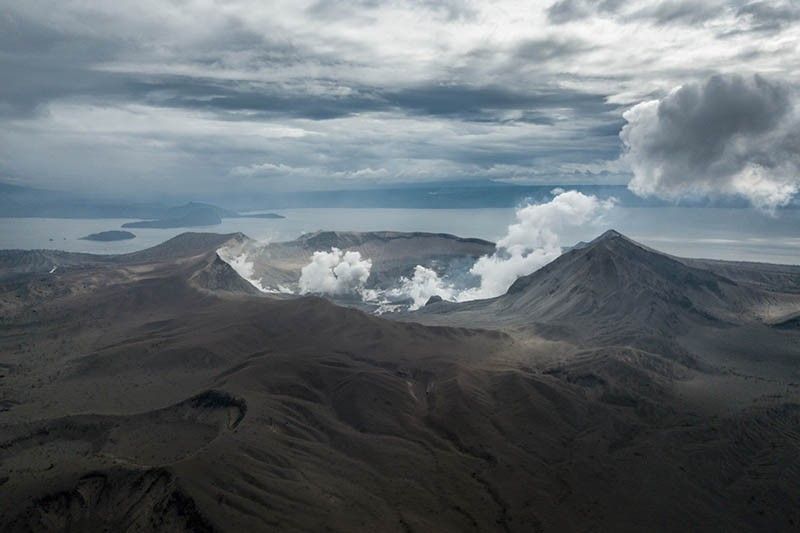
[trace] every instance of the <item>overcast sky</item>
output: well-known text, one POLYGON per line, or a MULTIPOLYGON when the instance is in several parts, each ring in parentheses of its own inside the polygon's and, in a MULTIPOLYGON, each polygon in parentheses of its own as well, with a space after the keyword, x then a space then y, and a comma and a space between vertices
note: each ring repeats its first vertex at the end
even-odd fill
POLYGON ((78 0, 0 0, 0 180, 35 186, 103 191, 260 189, 279 190, 362 187, 399 182, 488 179, 530 183, 628 183, 636 170, 635 190, 666 196, 721 188, 765 205, 779 204, 796 190, 796 176, 772 182, 797 170, 794 94, 800 75, 800 1, 639 1, 477 2, 453 0, 376 1, 118 0, 109 3, 78 0), (709 141, 710 161, 698 161, 690 147, 674 141, 708 118, 725 122, 698 135, 709 141), (727 120, 729 110, 748 107, 753 98, 759 106, 738 122, 727 120), (781 154, 765 154, 766 138, 783 146, 781 154), (692 173, 711 169, 714 175, 697 186, 692 173), (776 118, 758 122, 750 131, 754 113, 773 114, 776 118), (620 131, 628 123, 628 130, 623 160, 620 131), (656 144, 641 141, 656 129, 656 144), (679 167, 673 161, 671 150, 681 150, 679 167), (758 187, 753 197, 741 187, 758 187))

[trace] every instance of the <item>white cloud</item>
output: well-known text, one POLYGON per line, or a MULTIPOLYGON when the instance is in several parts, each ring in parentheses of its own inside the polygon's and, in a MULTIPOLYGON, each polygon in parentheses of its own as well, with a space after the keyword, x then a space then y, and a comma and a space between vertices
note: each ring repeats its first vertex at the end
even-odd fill
POLYGON ((362 259, 360 252, 356 251, 343 251, 337 248, 333 247, 330 252, 322 251, 314 252, 311 262, 302 268, 299 283, 299 289, 302 294, 315 293, 333 295, 361 295, 371 271, 372 263, 370 259, 362 259))

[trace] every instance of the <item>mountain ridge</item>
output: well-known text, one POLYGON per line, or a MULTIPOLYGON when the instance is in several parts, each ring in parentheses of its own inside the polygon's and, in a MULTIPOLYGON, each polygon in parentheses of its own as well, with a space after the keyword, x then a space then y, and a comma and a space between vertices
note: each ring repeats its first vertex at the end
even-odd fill
POLYGON ((543 327, 567 336, 611 343, 625 343, 646 333, 658 336, 687 330, 697 324, 737 324, 761 322, 770 308, 800 305, 800 299, 753 284, 734 280, 709 266, 701 268, 643 245, 614 230, 609 230, 583 246, 570 249, 556 259, 532 273, 517 279, 504 295, 489 299, 456 304, 444 302, 434 304, 419 311, 419 315, 438 315, 442 323, 448 323, 448 315, 457 323, 475 321, 484 325, 500 327, 543 327))

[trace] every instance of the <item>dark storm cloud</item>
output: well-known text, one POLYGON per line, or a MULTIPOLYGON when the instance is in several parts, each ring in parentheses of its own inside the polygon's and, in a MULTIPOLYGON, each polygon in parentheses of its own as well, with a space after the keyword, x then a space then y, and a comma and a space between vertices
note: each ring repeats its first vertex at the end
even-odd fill
MULTIPOLYGON (((9 15, 0 18, 0 65, 5 75, 0 90, 0 113, 15 116, 30 114, 51 100, 62 98, 93 99, 98 102, 119 101, 227 113, 241 111, 259 113, 267 117, 289 117, 324 120, 371 112, 395 112, 448 117, 468 121, 506 123, 515 121, 546 125, 556 123, 549 113, 554 110, 593 113, 606 110, 602 95, 570 90, 533 88, 523 91, 493 86, 446 84, 417 85, 400 88, 373 86, 348 86, 344 92, 338 80, 314 79, 314 91, 300 84, 284 84, 238 80, 97 70, 93 65, 132 52, 125 43, 65 33, 22 17, 9 15)), ((331 53, 320 54, 290 41, 269 40, 245 28, 236 20, 225 20, 220 31, 180 53, 184 60, 196 65, 215 66, 222 53, 247 52, 245 68, 252 70, 268 68, 283 69, 296 65, 348 66, 345 61, 331 53)), ((570 56, 587 49, 587 43, 574 39, 529 39, 515 47, 511 55, 512 62, 539 63, 570 56)), ((364 7, 378 4, 361 0, 350 7, 364 7)), ((330 8, 329 3, 319 2, 314 9, 330 8)), ((433 7, 424 2, 414 2, 428 9, 433 7)))
POLYGON ((155 77, 145 80, 132 80, 127 84, 132 93, 148 104, 161 106, 203 110, 222 113, 243 111, 252 112, 268 117, 289 117, 322 120, 345 117, 358 113, 386 109, 388 104, 379 100, 378 96, 368 90, 352 91, 345 95, 338 95, 333 92, 309 94, 304 87, 297 87, 242 81, 199 79, 195 77, 155 77))
MULTIPOLYGON (((614 108, 606 103, 604 95, 561 89, 542 89, 519 92, 504 88, 440 84, 419 86, 393 90, 381 87, 367 87, 349 88, 343 95, 333 91, 311 94, 303 87, 283 86, 272 84, 201 79, 190 77, 151 77, 147 79, 128 79, 124 85, 125 97, 154 105, 220 112, 247 111, 274 117, 290 117, 322 120, 345 117, 370 112, 395 112, 416 115, 440 116, 469 121, 488 122, 502 122, 517 121, 551 125, 554 121, 548 113, 568 111, 583 114, 601 113, 614 108), (504 114, 517 112, 512 118, 504 114)), ((113 89, 124 90, 120 85, 113 89)), ((334 80, 326 80, 333 86, 334 80)))
POLYGON ((794 104, 796 96, 787 85, 756 76, 717 75, 701 84, 687 84, 660 100, 641 104, 624 113, 628 123, 622 130, 621 136, 627 151, 626 156, 636 174, 630 186, 637 193, 674 199, 689 195, 722 193, 743 195, 761 207, 772 207, 786 203, 800 185, 800 125, 794 104))
MULTIPOLYGON (((98 64, 142 53, 148 49, 148 43, 127 39, 88 35, 84 32, 61 30, 13 13, 0 14, 0 70, 3 80, 0 84, 0 115, 22 116, 29 115, 52 100, 63 98, 141 103, 151 101, 167 103, 172 94, 175 102, 189 108, 196 98, 198 108, 229 110, 264 108, 268 110, 281 109, 288 115, 328 118, 349 113, 336 110, 336 102, 325 102, 324 97, 306 108, 307 100, 293 97, 287 91, 286 95, 236 88, 240 83, 233 80, 215 82, 201 77, 187 76, 166 76, 124 71, 108 71, 96 68, 98 64), (199 99, 211 99, 201 104, 199 99)), ((334 53, 316 53, 296 43, 270 39, 245 28, 239 20, 222 17, 218 31, 172 53, 188 64, 212 68, 219 65, 223 55, 246 52, 246 69, 285 68, 293 65, 316 64, 335 65, 343 63, 334 53)))
POLYGON ((603 95, 585 93, 562 89, 518 92, 499 87, 472 87, 460 85, 428 85, 430 86, 414 87, 384 94, 386 101, 396 107, 424 114, 456 117, 467 119, 484 116, 494 112, 511 111, 536 111, 569 110, 588 113, 601 112, 608 109, 603 95))
POLYGON ((121 49, 115 43, 92 37, 76 37, 24 17, 4 13, 0 15, 0 71, 2 78, 0 85, 0 115, 23 116, 31 114, 41 105, 55 98, 75 94, 100 94, 119 91, 118 81, 102 73, 91 72, 89 68, 92 64, 112 57, 121 49))

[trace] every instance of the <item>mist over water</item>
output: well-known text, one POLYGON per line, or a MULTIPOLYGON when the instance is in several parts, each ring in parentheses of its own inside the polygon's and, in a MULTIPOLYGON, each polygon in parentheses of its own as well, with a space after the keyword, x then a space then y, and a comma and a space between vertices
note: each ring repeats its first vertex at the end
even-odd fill
MULTIPOLYGON (((459 209, 308 208, 300 209, 274 210, 287 218, 280 220, 258 219, 224 219, 222 224, 203 228, 135 229, 136 238, 128 241, 100 242, 79 240, 86 234, 116 229, 129 219, 78 219, 0 218, 0 249, 34 249, 41 248, 94 253, 125 253, 150 247, 186 231, 223 233, 242 232, 255 239, 265 241, 291 240, 304 233, 318 230, 361 231, 387 230, 441 232, 495 241, 505 235, 508 225, 514 222, 515 212, 513 208, 459 209)), ((665 252, 680 256, 800 264, 800 210, 780 210, 774 217, 754 209, 732 208, 636 207, 617 207, 606 215, 602 226, 588 226, 562 229, 561 241, 564 246, 596 237, 606 229, 614 228, 634 239, 665 252)))

